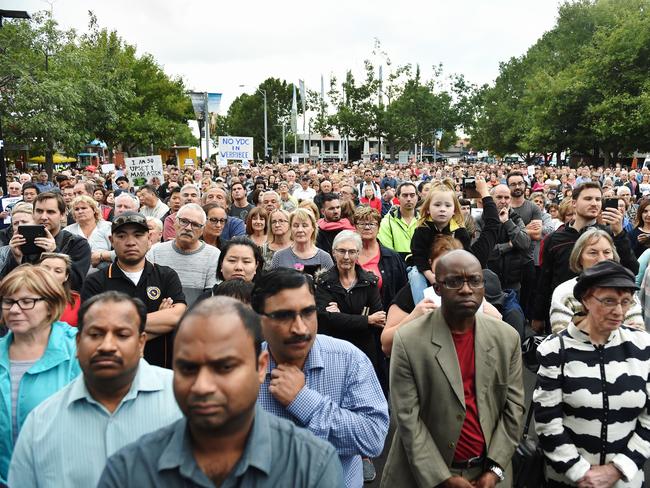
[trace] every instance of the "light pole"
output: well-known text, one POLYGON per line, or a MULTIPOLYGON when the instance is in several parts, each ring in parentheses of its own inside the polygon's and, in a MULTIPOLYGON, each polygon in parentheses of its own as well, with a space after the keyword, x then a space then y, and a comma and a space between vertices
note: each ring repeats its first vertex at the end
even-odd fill
MULTIPOLYGON (((5 144, 2 131, 1 116, 0 119, 0 184, 3 190, 3 194, 7 195, 7 168, 4 153, 4 148, 5 144)), ((0 29, 3 27, 3 18, 10 18, 31 19, 30 15, 26 11, 8 10, 0 9, 0 29)))
POLYGON ((268 133, 267 110, 267 91, 258 87, 258 91, 263 95, 264 103, 264 146, 265 144, 264 151, 264 158, 266 162, 268 155, 268 133))

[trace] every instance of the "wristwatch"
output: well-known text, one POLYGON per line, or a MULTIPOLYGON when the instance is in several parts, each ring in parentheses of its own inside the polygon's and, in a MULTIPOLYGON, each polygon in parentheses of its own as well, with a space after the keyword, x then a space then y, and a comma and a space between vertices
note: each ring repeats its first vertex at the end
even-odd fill
POLYGON ((498 483, 504 481, 505 477, 504 476, 504 472, 502 468, 496 464, 493 464, 489 466, 488 470, 496 475, 498 479, 498 483))

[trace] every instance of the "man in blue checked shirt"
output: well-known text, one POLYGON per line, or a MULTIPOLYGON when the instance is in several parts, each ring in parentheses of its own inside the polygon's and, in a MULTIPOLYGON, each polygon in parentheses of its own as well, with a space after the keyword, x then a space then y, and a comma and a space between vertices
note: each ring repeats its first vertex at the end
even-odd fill
POLYGON ((264 347, 270 352, 266 378, 261 386, 258 402, 266 411, 291 420, 334 445, 340 458, 347 488, 358 488, 363 485, 362 456, 372 458, 379 456, 382 451, 387 433, 389 421, 387 403, 369 359, 356 347, 345 341, 317 334, 317 318, 313 283, 309 276, 288 268, 278 268, 257 279, 252 296, 252 306, 262 317, 263 334, 266 340, 264 347))

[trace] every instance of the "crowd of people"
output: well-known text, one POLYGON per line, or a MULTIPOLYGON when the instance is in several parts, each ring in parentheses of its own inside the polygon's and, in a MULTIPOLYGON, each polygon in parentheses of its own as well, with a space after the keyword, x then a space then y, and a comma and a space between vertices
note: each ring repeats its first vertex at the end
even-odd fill
POLYGON ((122 170, 104 175, 96 166, 58 172, 51 178, 46 171, 8 174, 7 194, 0 201, 0 293, 3 319, 0 331, 0 486, 216 486, 359 487, 378 476, 373 461, 388 448, 380 485, 458 488, 508 486, 513 480, 511 462, 523 430, 526 409, 534 409, 535 427, 544 456, 546 485, 597 488, 644 486, 643 467, 650 454, 650 335, 650 274, 650 170, 580 165, 576 168, 535 166, 514 163, 414 162, 404 165, 380 162, 272 164, 180 167, 170 162, 160 177, 136 188, 122 170), (537 335, 538 378, 531 406, 524 401, 522 342, 537 335), (388 439, 390 421, 397 427, 388 439))

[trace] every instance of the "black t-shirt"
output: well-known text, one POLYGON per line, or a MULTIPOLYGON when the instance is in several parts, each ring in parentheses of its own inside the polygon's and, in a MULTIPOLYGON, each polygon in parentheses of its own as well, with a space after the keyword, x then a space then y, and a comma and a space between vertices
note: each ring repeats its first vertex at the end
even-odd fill
POLYGON ((250 204, 244 207, 238 207, 233 203, 230 208, 229 216, 238 218, 246 222, 247 217, 249 212, 254 208, 254 205, 250 204))
POLYGON ((415 305, 410 285, 408 283, 403 287, 402 287, 396 295, 391 303, 396 305, 403 311, 409 315, 414 309, 415 305))
MULTIPOLYGON (((174 304, 179 303, 186 303, 180 280, 176 272, 170 267, 151 263, 146 260, 144 270, 136 286, 123 272, 114 261, 107 269, 99 271, 88 276, 81 291, 81 298, 82 302, 97 294, 107 291, 120 291, 143 301, 147 309, 147 313, 158 311, 163 298, 171 298, 174 304)), ((148 341, 145 346, 144 357, 149 363, 158 366, 168 368, 172 368, 172 352, 174 331, 148 341)))

